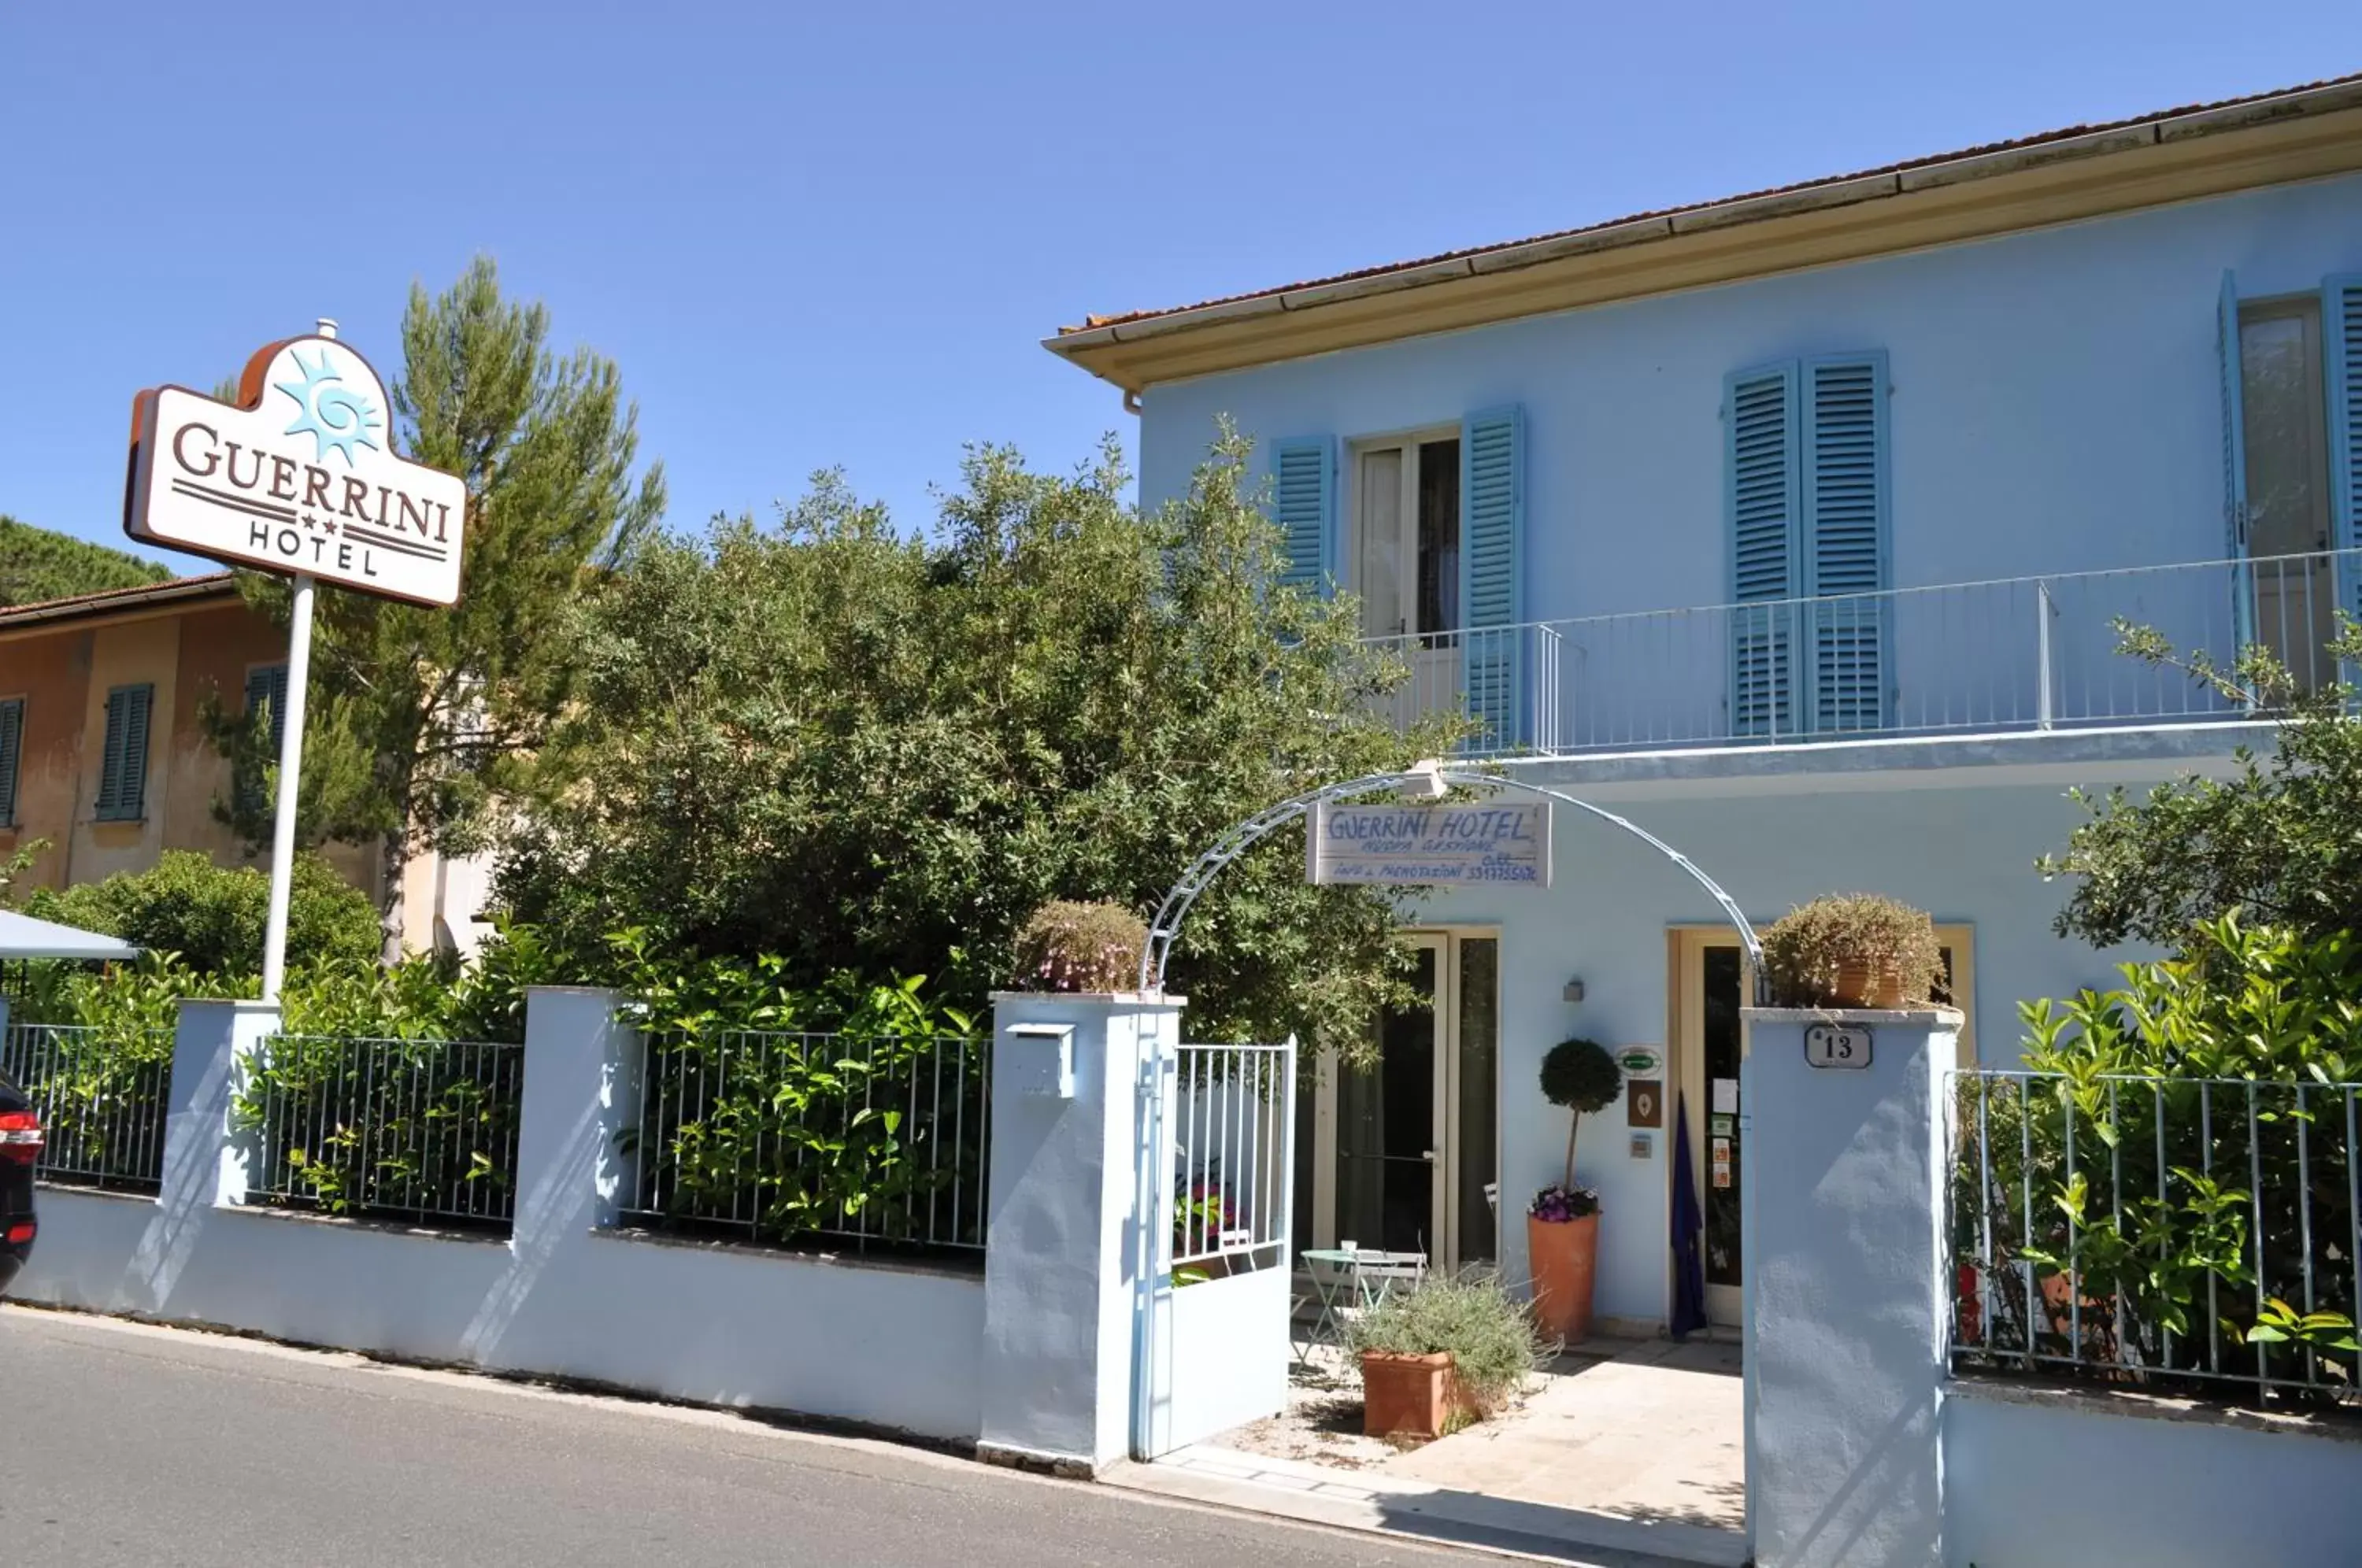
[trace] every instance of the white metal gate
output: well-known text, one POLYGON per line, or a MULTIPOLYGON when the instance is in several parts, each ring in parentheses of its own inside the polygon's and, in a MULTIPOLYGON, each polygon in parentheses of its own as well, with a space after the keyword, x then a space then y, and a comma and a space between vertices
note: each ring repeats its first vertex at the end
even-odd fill
POLYGON ((1149 1459, 1281 1409, 1286 1394, 1293 1252, 1291 1228, 1297 1053, 1294 1039, 1279 1044, 1184 1044, 1144 1088, 1142 1213, 1154 1216, 1146 1242, 1154 1256, 1139 1296, 1131 1448, 1136 1458, 1149 1459))

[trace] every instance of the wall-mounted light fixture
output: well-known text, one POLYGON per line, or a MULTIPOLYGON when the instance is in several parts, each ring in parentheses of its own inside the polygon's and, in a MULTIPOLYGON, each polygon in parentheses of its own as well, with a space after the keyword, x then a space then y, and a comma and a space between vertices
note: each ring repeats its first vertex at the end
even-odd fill
POLYGON ((1581 1003, 1584 999, 1585 990, 1584 981, 1579 977, 1571 977, 1562 988, 1562 999, 1569 1003, 1581 1003))

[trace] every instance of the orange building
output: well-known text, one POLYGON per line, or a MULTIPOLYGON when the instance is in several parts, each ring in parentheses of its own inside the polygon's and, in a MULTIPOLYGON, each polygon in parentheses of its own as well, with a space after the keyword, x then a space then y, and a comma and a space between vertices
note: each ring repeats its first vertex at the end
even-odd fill
MULTIPOLYGON (((223 866, 268 863, 267 853, 253 856, 214 810, 236 786, 231 765, 204 734, 199 716, 204 697, 215 692, 234 709, 284 688, 285 634, 247 607, 226 572, 0 610, 0 857, 37 839, 49 843, 17 889, 72 886, 151 867, 165 850, 197 850, 223 866)), ((403 903, 405 943, 417 950, 439 944, 471 952, 483 929, 476 921, 486 894, 484 867, 477 862, 442 862, 429 852, 414 858, 405 873, 403 903)), ((341 875, 377 900, 381 888, 375 845, 331 845, 324 852, 341 875)))

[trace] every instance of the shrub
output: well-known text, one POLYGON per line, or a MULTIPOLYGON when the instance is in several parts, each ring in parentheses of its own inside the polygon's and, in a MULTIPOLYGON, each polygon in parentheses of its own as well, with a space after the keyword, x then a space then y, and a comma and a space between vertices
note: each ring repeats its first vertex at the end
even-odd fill
MULTIPOLYGON (((269 900, 269 877, 258 867, 219 868, 204 853, 165 851, 153 867, 60 890, 38 890, 25 903, 28 913, 116 936, 152 951, 178 954, 189 969, 206 976, 244 976, 259 970, 269 900)), ((318 856, 302 855, 292 867, 287 951, 291 968, 319 960, 373 960, 381 947, 379 914, 367 896, 348 884, 318 856)))
POLYGON ((1131 911, 1110 902, 1086 903, 1059 900, 1045 904, 1029 918, 1015 938, 1016 985, 1021 989, 1063 992, 1105 992, 1131 990, 1137 985, 1142 953, 1148 940, 1144 922, 1131 911))
POLYGON ((1873 894, 1846 894, 1816 898, 1775 922, 1763 935, 1764 960, 1775 1005, 1793 1008, 1863 1006, 1885 997, 1907 1004, 1927 1001, 1944 979, 1941 949, 1928 915, 1894 900, 1873 894))
POLYGON ((2123 966, 2121 988, 2021 1003, 2027 1078, 1963 1078, 1954 1115, 1973 1140, 1953 1169, 1953 1243, 1959 1257, 1984 1256, 1984 1332, 1998 1352, 2080 1353, 2103 1366, 2136 1363, 2154 1392, 2298 1403, 2336 1401, 2296 1388, 2312 1354, 2327 1376, 2354 1376, 2353 1193, 2344 1172, 2354 1159, 2341 1087, 2362 1074, 2362 948, 2346 931, 2309 937, 2290 926, 2244 926, 2235 913, 2197 924, 2183 951, 2162 962, 2123 966), (2285 1385, 2267 1396, 2238 1393, 2195 1373, 2208 1372, 2216 1338, 2285 1385), (2071 1273, 2088 1307, 2078 1320, 2064 1309, 2071 1273), (2288 1321, 2279 1301, 2304 1302, 2307 1316, 2288 1321))
POLYGON ((1582 1113, 1605 1110, 1622 1091, 1622 1071, 1606 1047, 1579 1036, 1561 1042, 1546 1054, 1540 1070, 1540 1090, 1551 1103, 1570 1110, 1570 1127, 1564 1179, 1540 1193, 1529 1211, 1540 1219, 1555 1220, 1578 1219, 1598 1210, 1596 1193, 1576 1185, 1574 1175, 1575 1143, 1582 1113))
POLYGON ((1451 1353, 1462 1394, 1480 1414, 1494 1414, 1519 1391, 1537 1365, 1540 1349, 1536 1331, 1523 1307, 1507 1295, 1496 1277, 1473 1273, 1455 1277, 1434 1275, 1409 1289, 1393 1292, 1352 1320, 1347 1336, 1352 1352, 1404 1355, 1451 1353))

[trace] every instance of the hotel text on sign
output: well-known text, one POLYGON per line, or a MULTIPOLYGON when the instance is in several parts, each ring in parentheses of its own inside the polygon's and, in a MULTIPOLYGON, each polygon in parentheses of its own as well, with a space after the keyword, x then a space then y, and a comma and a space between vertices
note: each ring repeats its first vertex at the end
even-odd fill
POLYGON ((1548 887, 1551 880, 1551 814, 1548 801, 1503 805, 1483 804, 1354 806, 1325 804, 1316 808, 1308 834, 1308 877, 1313 883, 1427 885, 1510 884, 1548 887))
POLYGON ((126 512, 126 532, 147 542, 285 574, 305 573, 347 589, 431 605, 450 605, 458 598, 467 493, 461 480, 394 455, 388 397, 374 370, 353 348, 327 337, 304 337, 265 347, 245 367, 236 406, 180 387, 165 386, 138 394, 126 512))

